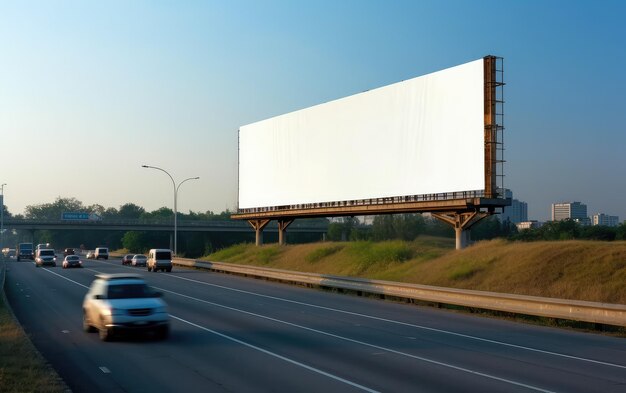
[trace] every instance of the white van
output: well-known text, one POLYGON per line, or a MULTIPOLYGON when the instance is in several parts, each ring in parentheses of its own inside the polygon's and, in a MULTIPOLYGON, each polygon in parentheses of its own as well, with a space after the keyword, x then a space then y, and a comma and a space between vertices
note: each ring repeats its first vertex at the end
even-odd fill
POLYGON ((151 249, 148 254, 147 264, 147 268, 149 272, 151 271, 155 272, 159 270, 171 272, 172 268, 172 251, 169 249, 151 249))
POLYGON ((102 258, 103 259, 108 260, 109 253, 108 252, 108 248, 104 247, 97 247, 95 250, 94 255, 94 259, 96 259, 97 260, 102 258))

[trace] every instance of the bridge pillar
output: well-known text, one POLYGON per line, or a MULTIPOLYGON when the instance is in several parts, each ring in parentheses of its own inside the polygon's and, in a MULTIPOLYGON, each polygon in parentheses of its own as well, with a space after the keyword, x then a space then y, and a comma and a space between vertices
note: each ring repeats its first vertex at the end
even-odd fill
POLYGON ((259 246, 263 244, 263 230, 267 225, 270 221, 269 219, 256 219, 254 220, 248 220, 248 223, 252 226, 255 231, 256 235, 256 246, 259 246))
POLYGON ((279 245, 285 245, 286 243, 286 230, 289 225, 293 222, 293 219, 278 219, 279 242, 279 245))
POLYGON ((487 212, 474 211, 472 212, 458 212, 436 213, 432 213, 432 216, 441 221, 450 225, 452 225, 455 231, 456 249, 459 250, 464 248, 469 244, 470 238, 470 228, 475 224, 484 218, 492 214, 493 213, 487 212))

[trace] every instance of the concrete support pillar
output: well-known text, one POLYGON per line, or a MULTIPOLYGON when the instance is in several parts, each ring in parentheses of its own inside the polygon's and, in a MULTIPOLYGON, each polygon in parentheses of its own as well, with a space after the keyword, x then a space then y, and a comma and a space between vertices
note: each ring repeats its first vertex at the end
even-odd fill
POLYGON ((293 222, 293 219, 279 219, 278 221, 279 241, 279 245, 285 245, 286 243, 286 235, 287 237, 286 231, 287 227, 293 222))
POLYGON ((455 232, 456 248, 457 250, 462 249, 466 247, 465 240, 465 234, 462 228, 458 227, 455 227, 455 232))
POLYGON ((248 223, 252 226, 255 231, 256 239, 256 246, 259 246, 263 244, 263 230, 267 225, 270 221, 269 219, 256 219, 254 220, 248 220, 248 223))
POLYGON ((456 249, 459 250, 465 248, 470 242, 470 228, 475 224, 492 213, 487 212, 473 211, 475 212, 457 212, 437 213, 433 213, 432 216, 439 220, 452 226, 455 231, 456 249))

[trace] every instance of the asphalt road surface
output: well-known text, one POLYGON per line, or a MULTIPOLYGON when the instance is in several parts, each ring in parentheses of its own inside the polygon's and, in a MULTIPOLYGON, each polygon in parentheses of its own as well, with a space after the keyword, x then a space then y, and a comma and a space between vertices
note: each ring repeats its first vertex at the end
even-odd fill
POLYGON ((98 261, 88 260, 83 269, 38 268, 31 262, 8 262, 5 290, 14 312, 36 346, 74 392, 480 392, 626 392, 626 339, 528 325, 428 308, 331 293, 266 281, 175 267, 172 273, 148 273, 146 269, 122 266, 120 260, 98 261), (171 336, 165 341, 133 336, 124 337, 111 342, 100 342, 98 334, 82 332, 82 300, 96 273, 137 272, 164 294, 171 316, 171 336))

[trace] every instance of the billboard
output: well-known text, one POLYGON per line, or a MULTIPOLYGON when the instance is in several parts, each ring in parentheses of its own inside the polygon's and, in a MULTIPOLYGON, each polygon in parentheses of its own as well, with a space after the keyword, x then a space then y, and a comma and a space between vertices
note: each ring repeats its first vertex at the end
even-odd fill
POLYGON ((304 109, 239 127, 239 209, 285 206, 481 190, 485 190, 485 83, 483 58, 465 64, 304 109))

